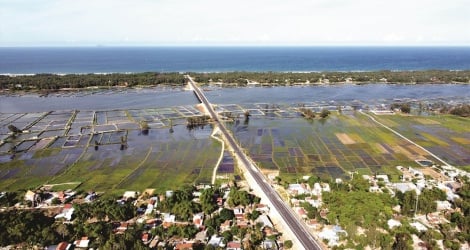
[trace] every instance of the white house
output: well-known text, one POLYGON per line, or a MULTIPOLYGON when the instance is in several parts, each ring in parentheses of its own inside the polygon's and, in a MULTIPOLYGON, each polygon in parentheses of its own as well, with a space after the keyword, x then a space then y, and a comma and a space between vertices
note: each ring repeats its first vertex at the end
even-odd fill
POLYGON ((418 194, 419 192, 419 190, 416 185, 410 182, 407 182, 403 183, 395 183, 393 184, 395 189, 403 193, 404 193, 408 191, 411 191, 415 190, 418 194))
POLYGON ((436 201, 437 205, 437 211, 446 210, 450 210, 452 207, 451 203, 447 201, 436 201))
POLYGON ((313 189, 312 190, 312 194, 318 196, 320 196, 322 191, 322 188, 320 184, 318 183, 314 183, 313 189))
POLYGON ((206 244, 211 245, 215 247, 225 247, 225 245, 223 241, 224 239, 224 237, 220 237, 216 235, 212 235, 208 243, 206 244))
POLYGON ((74 244, 76 248, 81 248, 88 249, 88 247, 90 240, 89 241, 88 237, 83 237, 79 240, 74 241, 74 244))
POLYGON ((177 220, 176 219, 175 215, 173 215, 169 213, 162 213, 163 217, 163 222, 172 223, 173 223, 177 220))
POLYGON ((418 222, 414 222, 409 224, 416 229, 421 232, 426 231, 427 231, 427 228, 422 224, 418 222))
POLYGON ((401 226, 401 222, 393 219, 389 219, 387 222, 389 228, 391 229, 395 227, 401 226))
POLYGON ((336 246, 340 243, 338 243, 339 239, 339 235, 337 234, 344 233, 347 237, 347 232, 342 229, 342 228, 338 226, 335 226, 331 227, 324 227, 323 229, 318 235, 321 239, 325 239, 328 240, 328 246, 333 247, 331 246, 336 246))
POLYGON ((308 192, 307 187, 303 183, 301 184, 289 184, 288 188, 288 192, 292 195, 300 195, 304 194, 308 192))
POLYGON ((125 191, 123 195, 123 199, 127 200, 128 199, 133 199, 137 198, 138 192, 134 191, 125 191))
POLYGON ((322 185, 322 191, 325 192, 330 192, 331 191, 330 187, 328 183, 324 183, 320 184, 322 185))

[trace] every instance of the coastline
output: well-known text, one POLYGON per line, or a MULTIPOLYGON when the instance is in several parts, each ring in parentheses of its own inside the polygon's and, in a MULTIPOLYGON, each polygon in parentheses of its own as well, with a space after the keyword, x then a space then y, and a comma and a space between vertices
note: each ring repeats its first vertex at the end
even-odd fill
MULTIPOLYGON (((420 84, 470 84, 470 70, 455 71, 451 70, 398 71, 386 71, 308 72, 295 73, 291 72, 237 72, 239 71, 216 73, 189 73, 203 86, 215 86, 224 88, 243 87, 266 87, 289 86, 327 86, 350 85, 385 84, 415 85, 420 84)), ((182 73, 176 72, 165 73, 159 72, 147 72, 143 73, 115 73, 107 74, 103 73, 73 74, 41 74, 9 75, 0 75, 0 94, 24 94, 37 93, 42 96, 52 93, 74 91, 89 91, 104 90, 153 88, 161 86, 172 88, 184 88, 186 83, 182 73)))

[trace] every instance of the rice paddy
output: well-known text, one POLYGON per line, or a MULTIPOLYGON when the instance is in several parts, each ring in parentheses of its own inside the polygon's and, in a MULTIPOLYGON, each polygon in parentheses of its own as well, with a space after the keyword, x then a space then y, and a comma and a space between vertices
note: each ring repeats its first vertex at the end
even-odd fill
MULTIPOLYGON (((80 182, 79 189, 118 192, 125 189, 140 190, 151 187, 158 190, 173 189, 189 183, 210 182, 213 169, 219 158, 221 147, 219 142, 210 138, 211 126, 189 130, 185 127, 186 117, 202 115, 195 106, 176 106, 178 107, 97 111, 60 111, 36 113, 0 114, 0 190, 13 190, 33 188, 49 183, 80 182), (8 125, 13 125, 25 132, 15 136, 8 130, 8 125), (148 133, 140 129, 142 120, 149 126, 148 133)), ((302 118, 296 106, 284 106, 263 103, 241 105, 235 104, 216 105, 216 111, 228 118, 226 125, 260 168, 266 171, 278 171, 284 176, 316 175, 325 178, 348 178, 353 171, 362 174, 387 174, 395 181, 400 175, 395 166, 427 167, 435 160, 421 149, 373 122, 366 116, 345 106, 339 114, 336 106, 320 106, 314 103, 302 105, 317 112, 326 107, 333 112, 327 119, 316 118, 310 121, 302 118), (244 117, 246 110, 251 114, 249 120, 244 117)), ((399 132, 457 167, 468 168, 470 164, 470 140, 469 119, 450 116, 375 115, 376 119, 399 132)), ((220 175, 234 174, 236 166, 230 154, 225 151, 217 172, 220 175)))
MULTIPOLYGON (((348 178, 353 171, 363 174, 387 174, 396 180, 400 176, 395 167, 400 165, 405 166, 421 167, 424 161, 427 165, 435 159, 418 147, 374 123, 367 117, 358 112, 348 111, 340 114, 334 112, 330 117, 323 119, 306 120, 292 115, 288 118, 261 116, 252 116, 248 123, 236 122, 230 125, 234 135, 262 169, 271 170, 279 170, 281 174, 287 176, 316 175, 325 178, 348 178)), ((393 115, 376 116, 400 132, 402 131, 413 140, 417 139, 418 144, 423 143, 425 147, 439 156, 443 155, 457 166, 464 166, 469 164, 470 147, 466 143, 470 138, 470 130, 465 129, 461 118, 446 118, 449 124, 443 124, 436 118, 393 115), (424 131, 428 132, 421 140, 415 136, 424 131), (416 119, 422 121, 418 127, 416 119)))
POLYGON ((130 189, 139 190, 149 187, 160 189, 176 188, 188 183, 210 182, 213 168, 217 161, 221 149, 220 144, 209 137, 212 130, 210 126, 189 130, 185 127, 186 117, 201 115, 198 110, 189 105, 169 108, 132 110, 92 111, 65 111, 25 114, 0 114, 0 135, 3 141, 0 147, 0 190, 13 190, 34 188, 46 183, 81 182, 80 188, 84 190, 97 190, 101 191, 130 189), (12 124, 25 132, 13 136, 7 127, 12 124), (147 134, 141 131, 139 122, 146 121, 150 129, 147 134), (123 140, 125 140, 126 148, 121 150, 123 140), (174 129, 170 133, 170 126, 174 129))

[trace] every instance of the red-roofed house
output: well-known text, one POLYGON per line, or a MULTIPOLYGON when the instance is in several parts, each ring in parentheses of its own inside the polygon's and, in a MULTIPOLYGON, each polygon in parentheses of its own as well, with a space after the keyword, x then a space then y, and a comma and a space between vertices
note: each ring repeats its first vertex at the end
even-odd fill
POLYGON ((128 223, 123 222, 121 223, 120 223, 119 227, 117 227, 115 231, 116 231, 117 234, 122 234, 126 231, 128 227, 128 223))
POLYGON ((227 243, 227 248, 225 249, 230 250, 241 250, 242 248, 242 244, 240 242, 232 241, 227 243))
POLYGON ((197 229, 198 227, 198 229, 203 227, 204 214, 202 213, 198 213, 193 216, 193 224, 194 224, 197 229))
POLYGON ((190 243, 180 243, 176 244, 175 248, 173 249, 178 250, 192 250, 193 248, 193 244, 192 242, 190 243))
POLYGON ((83 248, 87 249, 89 244, 89 240, 88 237, 83 237, 79 240, 77 240, 74 242, 75 248, 83 248))
POLYGON ((141 238, 144 244, 148 243, 148 242, 150 238, 150 234, 148 233, 144 233, 143 235, 142 233, 142 238, 141 238))
POLYGON ((71 246, 70 245, 68 242, 62 242, 58 244, 55 249, 58 250, 66 250, 70 249, 71 246))

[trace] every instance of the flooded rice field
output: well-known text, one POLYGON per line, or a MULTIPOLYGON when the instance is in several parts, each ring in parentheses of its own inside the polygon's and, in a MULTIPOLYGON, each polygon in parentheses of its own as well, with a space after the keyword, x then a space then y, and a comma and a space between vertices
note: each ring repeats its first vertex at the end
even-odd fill
MULTIPOLYGON (((0 97, 0 190, 30 189, 46 183, 80 181, 84 190, 106 190, 141 189, 149 187, 165 189, 178 187, 187 183, 210 182, 213 169, 221 153, 221 143, 209 137, 213 128, 209 125, 190 130, 186 126, 187 117, 202 115, 195 105, 196 101, 192 92, 179 89, 151 88, 141 89, 57 93, 44 97, 33 95, 20 96, 10 95, 0 97), (11 125, 24 132, 13 134, 11 125)), ((374 115, 378 120, 391 127, 455 166, 469 169, 470 165, 470 138, 469 119, 418 111, 418 107, 439 103, 456 104, 470 102, 470 85, 437 85, 415 86, 378 84, 366 86, 294 87, 220 89, 212 86, 206 89, 208 99, 215 103, 215 109, 223 117, 236 138, 263 170, 294 176, 317 175, 326 178, 348 177, 352 171, 365 174, 386 173, 396 180, 399 175, 395 166, 419 166, 419 162, 436 162, 430 155, 374 123, 356 110, 388 110, 391 103, 406 102, 411 104, 413 115, 374 115), (300 107, 318 112, 325 108, 333 112, 327 119, 306 120, 301 116, 300 107), (249 120, 243 115, 248 111, 250 115, 249 120)), ((230 154, 225 151, 217 172, 220 176, 234 174, 236 167, 230 154)))
POLYGON ((61 111, 33 113, 0 114, 0 135, 3 142, 0 146, 0 189, 13 189, 34 187, 45 182, 58 182, 79 181, 83 183, 81 188, 97 190, 118 189, 138 189, 154 186, 170 188, 179 186, 185 183, 210 182, 212 171, 220 153, 220 143, 209 138, 213 128, 209 125, 189 130, 186 126, 186 117, 202 115, 194 106, 177 106, 172 108, 128 110, 88 111, 61 111), (24 132, 14 134, 7 128, 11 124, 24 132), (142 121, 148 125, 147 130, 141 127, 142 121))

